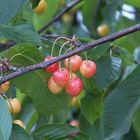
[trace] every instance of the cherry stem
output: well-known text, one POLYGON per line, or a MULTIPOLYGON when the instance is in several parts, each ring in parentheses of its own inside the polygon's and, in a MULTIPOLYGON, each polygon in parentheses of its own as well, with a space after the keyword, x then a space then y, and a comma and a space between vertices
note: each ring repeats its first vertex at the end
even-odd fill
POLYGON ((16 57, 19 56, 21 56, 29 60, 33 63, 36 63, 36 61, 32 58, 23 54, 19 53, 15 55, 11 58, 10 57, 10 61, 16 57))
POLYGON ((87 54, 88 53, 84 52, 85 59, 88 60, 87 54))
MULTIPOLYGON (((62 48, 63 49, 65 45, 69 43, 69 41, 66 41, 61 47, 59 51, 59 56, 60 56, 62 52, 62 48)), ((59 68, 61 68, 61 63, 59 61, 59 68)))
MULTIPOLYGON (((68 58, 68 68, 70 72, 70 77, 72 80, 72 67, 70 63, 70 58, 68 58)), ((75 46, 74 45, 72 46, 64 52, 64 54, 68 52, 74 48, 75 46)))
MULTIPOLYGON (((68 58, 68 68, 70 72, 70 77, 72 80, 72 67, 70 63, 70 58, 68 58)), ((72 46, 64 52, 64 54, 73 49, 75 46, 72 46)))
POLYGON ((66 53, 73 49, 75 46, 72 46, 63 53, 66 53))
POLYGON ((54 48, 58 40, 63 39, 67 40, 68 42, 70 39, 66 37, 59 37, 54 41, 51 52, 51 56, 53 56, 54 48))
POLYGON ((22 52, 22 53, 18 53, 13 56, 9 59, 10 63, 15 57, 19 56, 23 56, 23 53, 24 53, 28 50, 22 52))
POLYGON ((23 55, 21 54, 17 54, 13 56, 8 60, 11 61, 16 57, 19 56, 23 55))
POLYGON ((70 79, 74 78, 72 76, 72 65, 70 63, 70 57, 68 60, 68 64, 70 72, 70 79))

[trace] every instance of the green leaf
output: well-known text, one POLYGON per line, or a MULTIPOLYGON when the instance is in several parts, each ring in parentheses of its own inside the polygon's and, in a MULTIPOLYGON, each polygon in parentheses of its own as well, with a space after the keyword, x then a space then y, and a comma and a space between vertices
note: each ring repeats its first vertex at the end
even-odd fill
POLYGON ((103 8, 102 9, 103 20, 102 20, 100 24, 103 22, 104 23, 108 25, 110 30, 110 33, 114 33, 116 31, 115 27, 117 23, 118 25, 118 22, 116 16, 114 16, 118 10, 123 4, 123 0, 116 0, 118 1, 114 0, 106 0, 106 2, 103 8))
POLYGON ((32 26, 33 25, 27 24, 23 24, 16 26, 4 25, 0 25, 0 32, 1 36, 16 42, 19 43, 31 43, 36 45, 40 45, 41 43, 39 36, 35 31, 32 26))
POLYGON ((135 130, 131 127, 128 133, 123 136, 123 139, 120 140, 138 140, 135 130))
POLYGON ((0 138, 4 138, 1 140, 9 140, 10 132, 11 134, 12 124, 12 118, 8 108, 7 102, 0 96, 0 107, 1 105, 0 110, 0 138))
POLYGON ((54 15, 56 12, 58 8, 58 6, 59 0, 53 0, 49 1, 51 0, 46 0, 47 6, 46 10, 41 14, 33 13, 33 23, 36 30, 38 30, 45 25, 46 25, 46 24, 50 19, 51 21, 51 19, 54 15))
POLYGON ((104 109, 102 117, 102 123, 103 131, 105 138, 112 138, 118 135, 122 135, 128 132, 130 128, 133 115, 137 108, 140 103, 140 87, 139 89, 140 78, 139 73, 140 75, 140 66, 138 66, 132 73, 128 75, 126 79, 117 87, 116 88, 106 99, 104 105, 104 109))
POLYGON ((22 103, 22 109, 20 113, 19 115, 18 113, 18 118, 22 120, 23 121, 27 131, 30 132, 31 129, 37 120, 38 116, 37 110, 35 108, 31 99, 27 96, 26 96, 22 103))
POLYGON ((136 62, 136 63, 140 64, 140 47, 139 47, 135 49, 134 52, 134 59, 136 62))
POLYGON ((26 4, 24 3, 28 0, 1 0, 0 5, 0 24, 7 24, 11 19, 12 18, 18 13, 21 8, 23 4, 26 4))
POLYGON ((134 64, 130 66, 128 66, 126 67, 122 77, 122 81, 123 80, 134 70, 137 66, 138 65, 134 64))
MULTIPOLYGON (((103 55, 109 48, 110 47, 109 43, 107 43, 96 47, 92 49, 92 53, 93 57, 99 57, 103 55)), ((91 53, 91 50, 90 51, 91 53)))
POLYGON ((17 125, 13 125, 12 132, 9 140, 33 140, 33 139, 24 129, 17 125))
POLYGON ((92 93, 85 93, 84 97, 81 99, 81 110, 84 116, 89 122, 90 123, 92 124, 100 117, 102 108, 102 103, 103 101, 101 95, 96 94, 92 93))
MULTIPOLYGON (((122 47, 126 49, 132 54, 135 48, 139 47, 140 42, 139 35, 140 37, 140 32, 136 32, 131 34, 130 34, 126 36, 120 38, 115 41, 115 44, 122 47)), ((118 31, 119 31, 132 26, 138 23, 140 23, 136 20, 131 20, 125 17, 121 17, 121 18, 117 24, 118 31)))
POLYGON ((80 77, 83 83, 84 87, 84 89, 87 89, 85 90, 91 93, 99 93, 100 92, 97 88, 95 84, 95 81, 91 78, 86 78, 81 75, 80 76, 80 77))
POLYGON ((33 9, 38 6, 38 5, 40 1, 41 0, 31 0, 32 2, 32 7, 33 9))
POLYGON ((100 59, 96 62, 97 66, 97 72, 94 78, 98 88, 101 89, 103 89, 109 86, 116 80, 119 78, 121 69, 121 59, 114 57, 108 56, 104 56, 106 57, 101 57, 101 59, 100 59))
POLYGON ((35 140, 43 140, 41 139, 48 140, 63 140, 61 139, 65 140, 69 138, 77 140, 89 140, 89 137, 83 133, 79 131, 79 129, 69 125, 63 124, 54 124, 52 125, 44 125, 40 127, 36 130, 32 133, 34 134, 32 134, 35 140))
POLYGON ((101 45, 91 49, 87 51, 87 55, 89 59, 94 59, 94 60, 99 58, 104 55, 107 51, 108 49, 109 51, 110 44, 108 43, 101 45))
POLYGON ((38 121, 37 119, 36 125, 37 125, 36 129, 45 124, 50 124, 54 123, 54 116, 52 115, 49 116, 45 115, 39 114, 38 121))
POLYGON ((100 120, 96 120, 93 125, 90 124, 85 118, 85 116, 84 118, 81 114, 80 117, 80 130, 82 131, 91 137, 91 140, 103 140, 102 132, 101 129, 100 124, 100 120))
POLYGON ((130 0, 124 0, 125 3, 126 1, 126 3, 138 8, 140 8, 140 1, 138 0, 132 0, 134 1, 130 0))
MULTIPOLYGON (((90 31, 94 32, 95 33, 96 32, 97 22, 96 20, 98 19, 98 20, 101 18, 97 18, 96 15, 96 9, 98 4, 98 0, 86 0, 85 2, 84 0, 84 5, 82 7, 82 11, 84 22, 90 31)), ((99 11, 98 13, 98 17, 100 15, 99 11)))
POLYGON ((140 118, 139 120, 140 116, 140 106, 139 106, 134 115, 133 123, 133 127, 135 131, 137 134, 138 138, 140 138, 140 124, 139 126, 140 122, 140 118))
POLYGON ((0 140, 4 140, 1 130, 0 131, 0 140))
MULTIPOLYGON (((33 72, 32 72, 19 77, 13 80, 12 81, 15 86, 19 89, 21 90, 21 92, 26 94, 31 97, 33 101, 35 106, 40 113, 47 114, 55 114, 66 108, 67 108, 69 98, 67 94, 63 92, 57 95, 53 95, 48 89, 47 82, 50 75, 43 70, 38 70, 33 72)), ((9 50, 9 56, 10 58, 15 55, 18 54, 12 61, 12 63, 23 65, 29 65, 33 64, 38 63, 44 60, 44 55, 35 47, 25 44, 19 44, 9 50)))
POLYGON ((116 46, 112 48, 112 50, 116 55, 122 59, 122 63, 124 63, 121 65, 126 66, 131 65, 135 62, 133 62, 134 60, 133 56, 129 51, 122 47, 116 46))

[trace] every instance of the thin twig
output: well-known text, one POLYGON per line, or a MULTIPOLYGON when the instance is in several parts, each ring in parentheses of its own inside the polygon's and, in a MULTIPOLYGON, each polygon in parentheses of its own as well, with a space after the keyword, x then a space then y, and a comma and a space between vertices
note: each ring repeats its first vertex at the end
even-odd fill
POLYGON ((4 51, 10 48, 16 44, 15 42, 11 41, 3 44, 0 44, 0 51, 4 51))
POLYGON ((0 84, 1 84, 7 81, 15 78, 29 72, 44 68, 52 64, 60 61, 66 59, 64 58, 68 58, 76 54, 78 54, 87 50, 91 48, 93 48, 97 46, 98 45, 103 44, 107 42, 113 41, 117 39, 127 35, 129 34, 137 31, 140 30, 140 24, 138 24, 136 25, 123 30, 107 36, 97 40, 84 45, 82 45, 76 49, 67 53, 57 57, 49 61, 45 62, 43 62, 36 64, 25 67, 20 68, 15 72, 1 78, 0 79, 0 84))
MULTIPOLYGON (((10 41, 9 42, 2 44, 0 44, 0 52, 4 51, 12 47, 16 44, 16 42, 10 41)), ((40 39, 48 40, 53 39, 51 40, 56 39, 59 37, 62 37, 62 35, 53 35, 49 34, 45 34, 41 36, 40 35, 40 39)), ((73 37, 67 36, 64 37, 71 38, 73 37)))
POLYGON ((54 39, 54 40, 60 37, 62 37, 73 38, 71 36, 67 36, 66 34, 66 36, 58 35, 49 34, 45 34, 43 35, 39 38, 46 39, 54 39))
POLYGON ((75 6, 83 0, 74 0, 74 1, 66 6, 63 10, 64 11, 62 11, 57 15, 49 22, 47 23, 49 24, 47 24, 38 31, 39 35, 41 33, 54 23, 60 19, 64 14, 70 10, 75 6))

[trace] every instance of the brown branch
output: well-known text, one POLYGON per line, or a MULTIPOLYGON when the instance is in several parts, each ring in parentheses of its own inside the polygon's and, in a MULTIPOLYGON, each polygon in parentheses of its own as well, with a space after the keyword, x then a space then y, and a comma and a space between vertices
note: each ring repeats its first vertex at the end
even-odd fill
POLYGON ((70 57, 74 55, 95 47, 98 45, 103 44, 107 42, 113 41, 124 36, 137 31, 140 30, 140 24, 138 24, 136 25, 131 27, 118 32, 111 35, 109 35, 107 36, 92 42, 84 45, 82 45, 78 48, 72 51, 57 57, 55 59, 45 62, 43 62, 29 66, 20 68, 15 72, 1 78, 0 80, 0 84, 1 84, 7 81, 15 78, 26 73, 30 72, 35 70, 44 68, 52 64, 65 59, 66 58, 70 57))
POLYGON ((63 10, 64 11, 62 11, 57 15, 49 22, 47 23, 49 24, 47 24, 38 31, 39 35, 41 33, 54 23, 60 19, 64 14, 70 10, 75 6, 83 0, 73 0, 73 2, 66 6, 63 10))

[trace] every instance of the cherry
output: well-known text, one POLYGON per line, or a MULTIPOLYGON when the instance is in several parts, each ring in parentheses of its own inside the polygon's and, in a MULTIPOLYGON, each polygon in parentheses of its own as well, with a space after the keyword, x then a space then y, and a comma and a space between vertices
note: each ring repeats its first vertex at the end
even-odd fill
POLYGON ((104 24, 102 25, 100 25, 97 29, 97 31, 100 36, 104 36, 108 35, 110 31, 109 32, 109 28, 108 25, 104 24))
POLYGON ((70 75, 67 69, 63 68, 62 68, 58 70, 56 70, 53 74, 53 78, 56 84, 63 87, 65 86, 70 78, 70 75))
POLYGON ((7 92, 9 88, 10 82, 8 81, 4 83, 0 86, 0 94, 7 92))
POLYGON ((47 6, 47 4, 45 0, 40 0, 39 4, 38 5, 34 10, 34 12, 38 13, 39 14, 40 14, 44 12, 47 6))
POLYGON ((75 120, 71 120, 69 123, 70 125, 75 127, 79 127, 80 125, 79 121, 75 120))
POLYGON ((82 90, 83 86, 82 81, 80 78, 76 77, 77 78, 70 79, 66 85, 65 89, 68 94, 73 97, 75 97, 79 95, 82 90))
POLYGON ((9 99, 8 102, 8 107, 10 112, 14 114, 18 114, 21 110, 21 104, 17 98, 12 98, 14 99, 9 99), (10 102, 10 103, 9 104, 9 102, 10 102))
POLYGON ((64 6, 65 4, 65 0, 60 0, 59 3, 60 6, 64 6))
MULTIPOLYGON (((54 72, 58 69, 59 65, 59 63, 55 63, 45 68, 45 71, 49 73, 53 73, 54 72)), ((54 58, 51 56, 47 56, 44 61, 48 61, 54 58)))
POLYGON ((90 78, 95 75, 96 71, 96 65, 93 61, 89 60, 84 60, 82 63, 81 67, 80 65, 80 72, 84 77, 89 78, 90 78))
POLYGON ((1 39, 0 37, 0 42, 1 44, 5 44, 9 41, 7 39, 2 37, 1 39))
POLYGON ((77 72, 79 69, 82 63, 82 58, 80 56, 76 55, 73 56, 69 58, 65 59, 64 64, 65 62, 65 66, 68 70, 71 65, 72 72, 77 72))
POLYGON ((24 123, 20 120, 15 120, 14 119, 13 124, 16 124, 22 127, 23 129, 24 127, 24 123))
POLYGON ((67 13, 62 16, 62 21, 66 23, 70 23, 73 19, 74 18, 70 15, 72 14, 67 13))
POLYGON ((51 76, 48 81, 48 88, 52 94, 56 94, 60 93, 63 89, 64 88, 60 86, 55 83, 52 76, 51 76))

